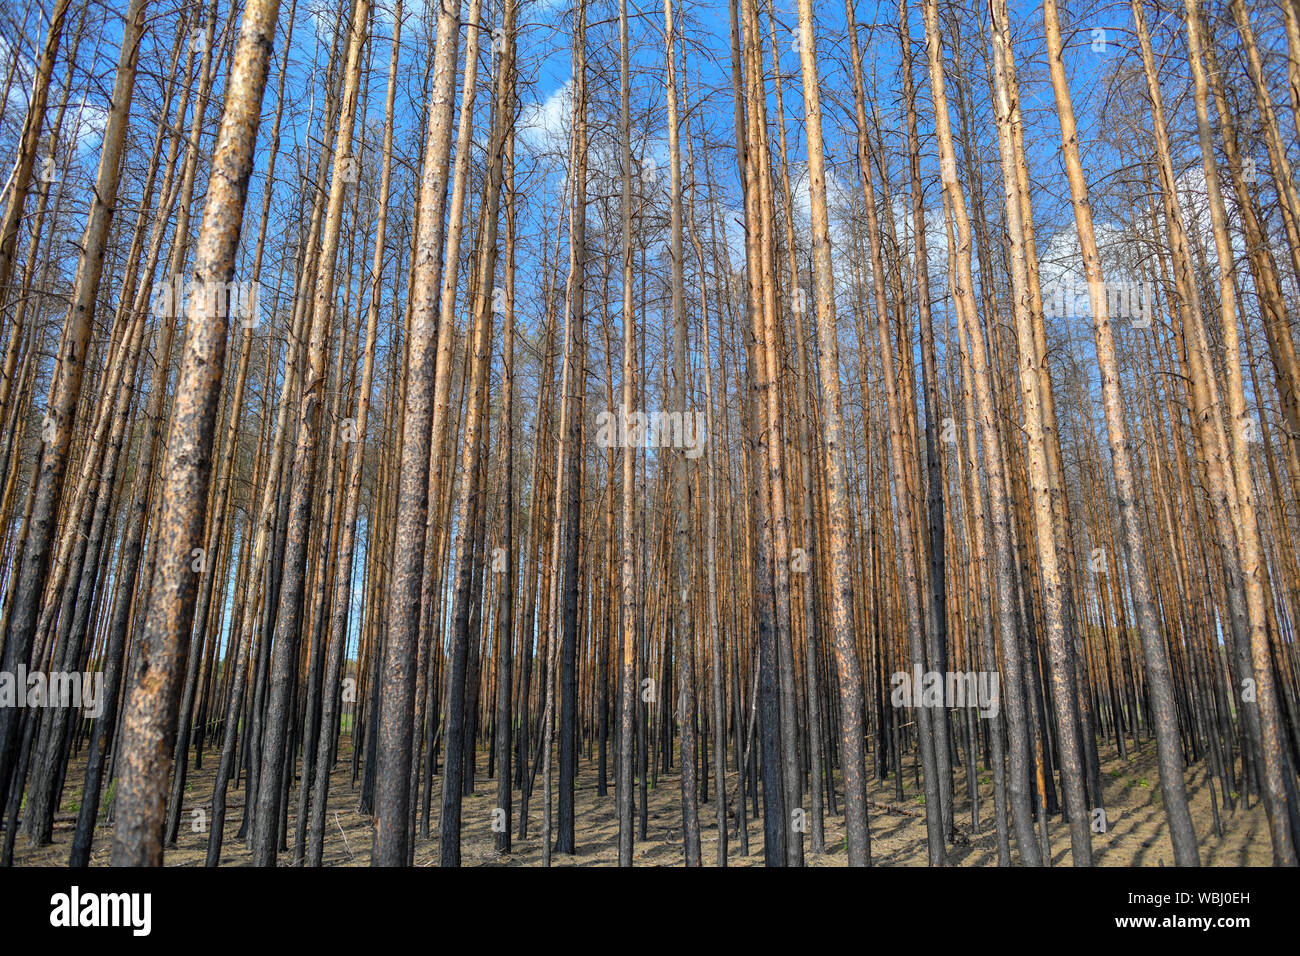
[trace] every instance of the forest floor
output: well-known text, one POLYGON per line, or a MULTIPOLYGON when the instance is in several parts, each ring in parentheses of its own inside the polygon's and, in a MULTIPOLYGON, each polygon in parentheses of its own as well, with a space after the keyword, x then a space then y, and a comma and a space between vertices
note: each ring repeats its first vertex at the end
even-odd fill
MULTIPOLYGON (((1172 847, 1160 799, 1154 742, 1148 741, 1122 761, 1110 744, 1101 764, 1108 832, 1093 834, 1094 861, 1100 866, 1172 866, 1172 847)), ((1272 856, 1264 810, 1257 800, 1228 814, 1215 784, 1224 835, 1216 836, 1206 764, 1201 761, 1187 775, 1192 815, 1204 865, 1270 865, 1272 856)), ((513 852, 498 855, 491 826, 497 785, 486 777, 487 753, 479 752, 476 794, 464 799, 461 864, 468 866, 536 866, 542 863, 541 769, 529 807, 529 837, 518 839, 519 791, 514 792, 513 852)), ((872 862, 881 865, 922 866, 928 861, 923 807, 912 772, 904 771, 905 799, 897 800, 894 779, 869 781, 872 862)), ((598 797, 596 762, 580 761, 576 792, 576 854, 552 856, 553 865, 602 866, 617 863, 618 829, 611 760, 608 796, 598 797)), ((326 866, 368 865, 371 851, 371 821, 356 811, 361 784, 351 785, 351 737, 344 735, 332 785, 323 861, 326 866)), ((680 777, 675 773, 660 774, 647 799, 647 839, 635 844, 636 865, 669 866, 682 864, 680 777)), ((992 782, 986 770, 979 775, 980 829, 974 833, 965 768, 955 771, 957 845, 948 847, 951 863, 962 866, 994 866, 997 861, 992 782)), ((201 771, 190 770, 177 846, 165 852, 166 865, 203 866, 216 755, 207 753, 201 771)), ((20 833, 13 858, 17 866, 66 866, 85 767, 85 752, 71 764, 51 846, 32 847, 20 833)), ((222 865, 248 865, 252 856, 237 836, 246 795, 242 786, 229 792, 222 865)), ((841 816, 825 815, 825 854, 806 853, 808 866, 845 866, 847 862, 841 816)), ((729 865, 762 865, 762 821, 748 818, 749 855, 740 857, 733 803, 730 819, 729 865)), ((700 803, 701 850, 705 865, 715 865, 717 856, 716 802, 700 803)), ((437 865, 439 782, 436 778, 430 837, 415 839, 415 865, 437 865)), ((1070 865, 1068 827, 1059 815, 1049 818, 1053 865, 1070 865)), ((91 865, 107 865, 110 853, 111 823, 100 822, 91 865)), ((289 833, 292 846, 297 793, 295 781, 289 813, 289 833)), ((728 773, 728 794, 735 790, 736 774, 728 773)), ((288 866, 292 855, 281 852, 280 862, 288 866)))

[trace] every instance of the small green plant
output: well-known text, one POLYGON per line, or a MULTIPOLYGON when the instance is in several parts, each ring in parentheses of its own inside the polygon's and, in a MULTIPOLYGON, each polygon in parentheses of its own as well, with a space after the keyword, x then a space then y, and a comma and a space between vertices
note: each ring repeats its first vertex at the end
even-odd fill
POLYGON ((115 796, 116 786, 116 779, 110 782, 106 795, 100 809, 100 817, 101 821, 107 817, 107 814, 112 805, 115 796))

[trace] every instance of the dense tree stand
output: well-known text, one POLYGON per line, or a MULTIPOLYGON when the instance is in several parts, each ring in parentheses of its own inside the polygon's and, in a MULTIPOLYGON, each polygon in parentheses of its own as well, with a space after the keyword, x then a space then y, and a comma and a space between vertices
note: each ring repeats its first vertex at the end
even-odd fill
POLYGON ((525 865, 1297 865, 1300 838, 1300 375, 1300 9, 1293 0, 1132 0, 1115 8, 1053 0, 807 1, 447 0, 131 1, 25 0, 6 11, 0 128, 0 814, 0 864, 525 865))

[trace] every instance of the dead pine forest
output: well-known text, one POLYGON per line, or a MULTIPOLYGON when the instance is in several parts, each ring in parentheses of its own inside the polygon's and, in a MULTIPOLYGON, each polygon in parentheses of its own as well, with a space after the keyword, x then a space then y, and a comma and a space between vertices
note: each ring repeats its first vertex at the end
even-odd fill
POLYGON ((1296 866, 1300 844, 1300 185, 1300 2, 1291 0, 478 0, 0 0, 0 860, 6 866, 1296 866))

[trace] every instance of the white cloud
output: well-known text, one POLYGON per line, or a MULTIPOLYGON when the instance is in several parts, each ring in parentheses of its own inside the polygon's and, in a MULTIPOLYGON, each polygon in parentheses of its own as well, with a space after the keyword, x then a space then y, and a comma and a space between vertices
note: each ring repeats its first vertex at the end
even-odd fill
POLYGON ((78 106, 71 123, 64 130, 62 139, 74 142, 78 151, 82 156, 97 158, 108 117, 107 106, 90 102, 83 99, 78 106))
POLYGON ((534 154, 557 153, 564 156, 567 152, 570 128, 572 124, 572 80, 566 80, 543 100, 527 104, 522 109, 517 130, 518 140, 523 147, 534 154))

